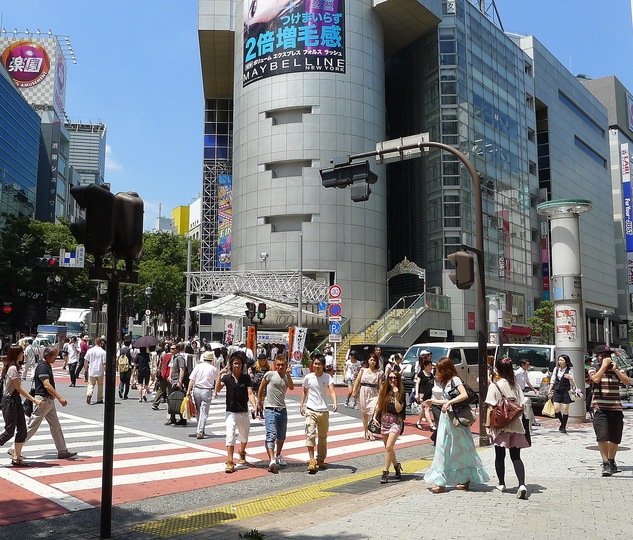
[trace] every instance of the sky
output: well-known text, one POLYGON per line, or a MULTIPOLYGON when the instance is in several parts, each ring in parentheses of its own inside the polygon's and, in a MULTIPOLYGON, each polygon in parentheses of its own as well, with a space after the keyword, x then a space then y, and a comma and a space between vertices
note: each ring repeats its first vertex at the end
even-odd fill
MULTIPOLYGON (((154 228, 161 204, 163 216, 170 216, 174 207, 188 204, 201 193, 204 107, 197 33, 197 0, 109 0, 105 2, 90 0, 22 0, 18 2, 0 1, 0 25, 12 33, 15 27, 20 32, 37 30, 70 37, 78 64, 68 63, 66 111, 72 121, 100 121, 107 125, 106 181, 111 184, 113 192, 137 191, 145 203, 145 229, 154 228)), ((614 74, 633 93, 633 71, 627 67, 633 48, 631 0, 496 0, 503 28, 508 32, 535 36, 570 72, 596 78, 614 74)))

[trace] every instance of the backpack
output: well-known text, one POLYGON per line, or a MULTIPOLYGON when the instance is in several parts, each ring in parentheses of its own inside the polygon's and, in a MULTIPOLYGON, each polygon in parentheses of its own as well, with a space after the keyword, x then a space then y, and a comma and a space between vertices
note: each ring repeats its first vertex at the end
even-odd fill
POLYGON ((125 354, 121 354, 118 359, 117 362, 119 373, 124 373, 128 371, 129 369, 129 359, 127 355, 125 354))
POLYGON ((496 429, 500 429, 506 426, 523 413, 523 405, 518 403, 514 397, 506 397, 501 390, 496 382, 492 383, 496 386, 501 395, 496 404, 490 408, 490 425, 496 429))

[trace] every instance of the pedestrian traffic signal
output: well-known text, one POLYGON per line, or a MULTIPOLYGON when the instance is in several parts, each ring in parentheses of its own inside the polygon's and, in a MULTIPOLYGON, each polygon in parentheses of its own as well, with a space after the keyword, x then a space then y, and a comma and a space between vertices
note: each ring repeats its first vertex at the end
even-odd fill
POLYGON ((104 254, 109 252, 114 242, 114 196, 105 185, 89 184, 82 186, 75 186, 70 189, 71 194, 81 208, 85 210, 85 220, 70 224, 70 230, 79 244, 84 244, 86 252, 92 254, 95 258, 95 267, 101 267, 104 254))
POLYGON ((260 321, 266 318, 266 309, 267 307, 265 303, 260 303, 258 304, 257 313, 257 317, 260 321))
POLYGON ((474 283, 474 259, 473 255, 465 251, 459 251, 447 256, 449 260, 455 267, 455 272, 449 273, 449 278, 459 289, 466 290, 471 288, 474 283))
POLYGON ((138 258, 142 250, 143 238, 143 220, 144 208, 143 201, 136 192, 129 192, 125 193, 117 193, 114 198, 114 241, 112 247, 112 253, 118 259, 125 260, 127 270, 132 270, 133 261, 138 258))
POLYGON ((38 258, 36 262, 37 266, 41 267, 52 268, 59 267, 59 257, 49 255, 45 255, 38 258))
POLYGON ((255 303, 251 302, 246 302, 246 308, 247 308, 245 312, 247 318, 248 318, 252 321, 256 314, 256 308, 255 303))

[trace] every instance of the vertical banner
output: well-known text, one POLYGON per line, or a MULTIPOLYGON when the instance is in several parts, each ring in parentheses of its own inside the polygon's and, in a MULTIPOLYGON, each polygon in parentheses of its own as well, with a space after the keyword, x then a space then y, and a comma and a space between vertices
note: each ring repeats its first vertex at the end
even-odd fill
POLYGON ((224 345, 229 346, 233 344, 235 336, 235 321, 230 321, 232 320, 225 319, 224 340, 224 345))
POLYGON ((292 360, 296 362, 301 362, 303 355, 303 351, 307 334, 307 328, 303 327, 295 327, 292 345, 292 360))
MULTIPOLYGON (((624 236, 627 255, 627 276, 628 292, 633 295, 633 210, 631 200, 631 161, 630 148, 628 143, 622 143, 620 146, 620 162, 622 178, 623 219, 624 236)), ((627 95, 627 101, 631 97, 627 95)))
POLYGON ((218 177, 218 191, 217 195, 218 201, 218 234, 216 260, 216 268, 230 269, 231 265, 232 239, 232 174, 220 174, 218 177))
POLYGON ((345 19, 344 0, 244 0, 244 34, 243 83, 244 87, 256 81, 277 75, 296 72, 326 72, 345 73, 346 67, 345 40, 345 19))

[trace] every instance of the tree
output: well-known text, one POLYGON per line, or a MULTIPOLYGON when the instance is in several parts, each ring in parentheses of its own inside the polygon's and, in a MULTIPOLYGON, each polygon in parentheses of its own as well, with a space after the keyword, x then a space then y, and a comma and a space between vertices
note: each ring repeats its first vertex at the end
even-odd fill
POLYGON ((86 305, 94 295, 93 287, 88 280, 87 269, 63 268, 42 268, 37 265, 37 260, 44 255, 58 255, 61 248, 71 252, 76 246, 76 242, 65 224, 56 224, 34 220, 21 216, 5 215, 5 226, 0 233, 0 282, 2 286, 0 293, 0 301, 5 305, 9 304, 13 310, 2 320, 5 332, 12 332, 17 329, 32 332, 36 325, 52 321, 60 307, 86 305))
POLYGON ((540 344, 553 344, 554 336, 554 319, 554 302, 547 300, 542 300, 539 308, 535 310, 534 314, 528 321, 528 326, 532 329, 531 336, 535 336, 540 344))
MULTIPOLYGON (((184 312, 186 296, 187 243, 188 238, 160 231, 144 232, 143 243, 143 250, 138 262, 139 284, 133 288, 132 303, 139 308, 131 310, 136 313, 144 310, 146 305, 154 314, 154 322, 158 321, 156 315, 161 314, 169 329, 179 303, 182 314, 184 312), (147 287, 152 287, 152 295, 148 298, 144 295, 147 287)), ((192 269, 199 269, 198 250, 199 241, 194 241, 192 248, 192 269)))

